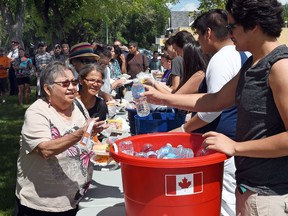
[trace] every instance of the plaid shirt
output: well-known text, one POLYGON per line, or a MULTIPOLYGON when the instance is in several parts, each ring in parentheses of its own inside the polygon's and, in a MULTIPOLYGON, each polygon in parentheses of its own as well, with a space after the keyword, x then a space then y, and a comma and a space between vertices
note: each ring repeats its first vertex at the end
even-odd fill
POLYGON ((40 73, 40 77, 42 73, 41 65, 46 64, 46 65, 52 61, 52 56, 47 52, 45 52, 45 53, 41 55, 42 54, 36 54, 35 58, 36 66, 37 71, 40 73))

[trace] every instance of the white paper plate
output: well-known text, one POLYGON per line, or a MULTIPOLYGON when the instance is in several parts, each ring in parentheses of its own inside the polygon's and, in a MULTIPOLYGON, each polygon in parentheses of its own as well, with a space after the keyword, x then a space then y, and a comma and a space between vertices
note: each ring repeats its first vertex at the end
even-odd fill
MULTIPOLYGON (((101 155, 97 154, 93 156, 90 158, 90 160, 94 165, 106 167, 112 165, 117 165, 117 162, 113 160, 108 164, 109 160, 101 162, 99 162, 99 158, 103 156, 108 156, 106 155, 101 155)), ((109 156, 109 153, 108 154, 109 156)))
POLYGON ((122 78, 122 77, 128 80, 131 76, 132 75, 127 74, 123 74, 119 77, 122 78))
POLYGON ((126 80, 126 83, 125 81, 124 85, 129 84, 133 82, 133 80, 129 79, 131 80, 126 80))

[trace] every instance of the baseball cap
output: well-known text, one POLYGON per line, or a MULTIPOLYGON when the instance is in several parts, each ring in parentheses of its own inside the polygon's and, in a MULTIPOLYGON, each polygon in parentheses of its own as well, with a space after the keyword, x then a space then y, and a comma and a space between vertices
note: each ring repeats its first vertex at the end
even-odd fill
POLYGON ((38 44, 38 48, 41 47, 47 46, 45 45, 47 44, 43 41, 40 41, 38 44))

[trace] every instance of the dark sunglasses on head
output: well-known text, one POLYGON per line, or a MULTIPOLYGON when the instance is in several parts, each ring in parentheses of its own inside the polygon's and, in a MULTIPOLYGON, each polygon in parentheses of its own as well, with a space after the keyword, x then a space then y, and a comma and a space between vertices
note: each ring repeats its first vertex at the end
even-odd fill
POLYGON ((233 31, 233 30, 237 24, 238 23, 229 23, 226 27, 227 31, 230 33, 234 32, 233 31))
POLYGON ((77 80, 68 80, 64 81, 54 82, 54 84, 56 84, 62 87, 67 88, 71 85, 70 84, 71 82, 72 86, 78 86, 76 85, 80 82, 77 80))

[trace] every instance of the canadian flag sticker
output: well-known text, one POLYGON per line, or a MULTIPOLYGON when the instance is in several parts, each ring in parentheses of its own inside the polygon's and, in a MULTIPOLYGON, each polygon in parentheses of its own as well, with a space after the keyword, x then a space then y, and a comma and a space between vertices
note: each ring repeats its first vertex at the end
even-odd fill
POLYGON ((202 193, 203 191, 203 172, 198 172, 196 173, 185 174, 173 175, 165 175, 165 190, 166 196, 179 196, 195 194, 202 193))

